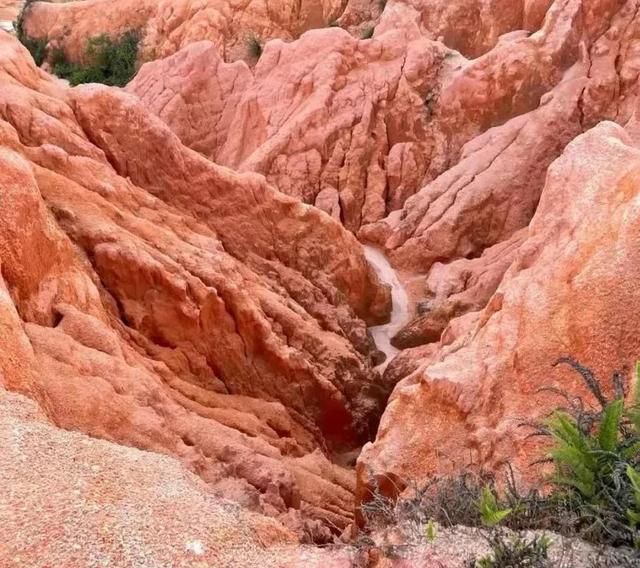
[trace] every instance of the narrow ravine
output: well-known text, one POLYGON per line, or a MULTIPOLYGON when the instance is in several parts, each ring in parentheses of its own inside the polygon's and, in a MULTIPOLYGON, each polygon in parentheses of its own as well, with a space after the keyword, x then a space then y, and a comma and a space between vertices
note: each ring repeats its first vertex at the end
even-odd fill
POLYGON ((400 281, 395 270, 391 265, 383 252, 379 249, 369 245, 362 245, 368 262, 375 270, 381 281, 391 287, 392 301, 392 311, 389 323, 369 328, 370 331, 379 350, 385 353, 387 357, 385 362, 378 367, 384 369, 399 350, 391 344, 391 339, 409 319, 409 303, 408 296, 404 287, 400 281))

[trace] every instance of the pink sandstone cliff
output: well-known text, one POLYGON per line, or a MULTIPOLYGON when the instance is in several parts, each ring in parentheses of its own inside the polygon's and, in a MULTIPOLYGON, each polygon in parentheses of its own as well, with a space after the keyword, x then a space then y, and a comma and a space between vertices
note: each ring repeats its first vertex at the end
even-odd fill
POLYGON ((530 466, 545 450, 522 424, 540 419, 559 405, 558 398, 539 388, 552 385, 585 396, 579 377, 553 363, 569 355, 605 377, 634 363, 640 354, 638 281, 640 167, 637 89, 640 70, 640 13, 637 0, 525 0, 248 2, 241 10, 226 2, 88 0, 61 5, 35 3, 25 17, 26 32, 63 48, 78 61, 90 36, 136 28, 144 34, 140 71, 124 91, 94 85, 71 88, 40 70, 12 37, 0 35, 0 194, 2 198, 0 318, 5 348, 0 356, 1 384, 37 400, 49 425, 176 458, 216 495, 234 500, 290 539, 328 542, 354 522, 356 506, 376 483, 392 493, 411 483, 471 468, 501 471, 508 463, 523 484, 538 482, 542 469, 530 466), (389 320, 391 294, 367 263, 361 245, 374 245, 388 257, 410 297, 411 316, 391 340, 400 353, 386 368, 367 328, 389 320), (266 41, 259 59, 247 52, 247 33, 266 41))

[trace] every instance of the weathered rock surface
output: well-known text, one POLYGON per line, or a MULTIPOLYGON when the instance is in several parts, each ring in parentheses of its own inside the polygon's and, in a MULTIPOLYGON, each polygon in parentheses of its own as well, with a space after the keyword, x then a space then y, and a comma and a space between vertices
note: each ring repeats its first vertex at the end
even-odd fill
POLYGON ((519 423, 543 418, 563 401, 555 395, 538 390, 550 385, 590 400, 581 378, 569 369, 551 367, 559 357, 570 356, 608 380, 613 370, 632 365, 640 352, 638 311, 620 308, 640 305, 640 293, 637 282, 640 259, 640 151, 621 127, 605 122, 577 138, 551 166, 537 211, 506 275, 487 306, 452 343, 429 357, 396 387, 382 421, 375 444, 366 446, 358 463, 362 491, 372 479, 422 482, 435 473, 454 473, 470 466, 497 471, 508 463, 520 478, 530 482, 539 472, 530 465, 540 451, 540 438, 529 438, 530 431, 519 423))
POLYGON ((84 54, 87 39, 101 33, 116 35, 130 29, 138 29, 143 37, 143 60, 161 58, 172 54, 190 43, 205 40, 213 41, 226 61, 242 59, 252 62, 257 58, 250 48, 252 38, 262 43, 271 38, 294 39, 309 29, 323 27, 339 19, 345 4, 340 0, 246 0, 242 2, 211 0, 145 0, 141 1, 121 0, 114 2, 106 0, 79 0, 58 5, 42 1, 31 6, 25 30, 30 36, 48 38, 61 46, 72 60, 81 60, 84 54))
POLYGON ((20 0, 0 0, 0 21, 13 21, 17 15, 19 8, 20 4, 21 4, 20 0))
POLYGON ((78 60, 89 36, 141 28, 145 63, 125 93, 92 86, 70 90, 26 64, 25 54, 3 40, 8 57, 0 93, 0 159, 8 209, 0 244, 4 285, 2 313, 8 355, 0 359, 7 387, 30 393, 57 424, 122 443, 177 456, 219 492, 322 540, 329 534, 311 518, 343 529, 352 519, 354 476, 326 458, 340 454, 342 463, 374 432, 385 394, 398 383, 375 440, 359 457, 359 499, 365 499, 373 478, 394 485, 472 466, 498 470, 508 461, 526 482, 538 474, 527 466, 541 450, 517 424, 543 416, 559 402, 537 388, 551 383, 584 395, 579 381, 569 370, 550 367, 558 357, 570 355, 605 376, 638 357, 637 282, 638 98, 640 15, 638 0, 421 0, 212 3, 181 0, 145 2, 90 0, 57 6, 36 3, 27 17, 27 33, 61 44, 78 60), (402 351, 379 378, 372 368, 378 361, 365 326, 383 322, 389 311, 389 293, 376 281, 354 236, 382 247, 407 280, 416 315, 392 340, 402 351), (248 32, 270 39, 258 61, 250 60, 245 39, 248 32))
POLYGON ((380 40, 358 40, 339 28, 311 31, 294 43, 270 41, 252 74, 242 63, 228 65, 217 59, 213 44, 194 44, 170 58, 145 65, 127 89, 139 96, 145 105, 159 115, 185 142, 215 161, 243 171, 256 171, 263 174, 281 191, 316 205, 342 221, 347 228, 355 232, 363 224, 379 220, 392 208, 400 207, 419 185, 426 166, 424 159, 426 118, 421 94, 435 86, 437 66, 433 64, 444 57, 444 47, 419 39, 407 42, 403 30, 390 31, 380 40))
POLYGON ((584 127, 581 109, 591 62, 580 46, 594 44, 613 16, 625 21, 620 1, 602 0, 584 17, 581 1, 505 5, 495 2, 442 3, 442 7, 390 0, 378 20, 372 40, 360 40, 337 28, 310 31, 294 42, 270 41, 253 71, 241 64, 225 65, 215 54, 214 45, 194 44, 171 58, 147 64, 129 87, 191 147, 216 161, 237 169, 262 173, 280 190, 326 210, 363 239, 385 244, 398 267, 426 272, 434 262, 476 255, 527 225, 533 214, 547 166, 584 127), (490 52, 471 61, 434 38, 445 39, 444 22, 453 22, 451 9, 484 15, 481 19, 497 27, 483 30, 472 17, 455 32, 470 46, 466 51, 490 52), (518 29, 524 24, 533 33, 515 32, 496 40, 499 33, 518 29), (402 210, 384 221, 385 215, 402 210))
POLYGON ((402 210, 360 230, 360 236, 385 247, 394 265, 406 271, 426 274, 423 297, 415 300, 430 310, 397 336, 396 345, 409 346, 435 340, 452 317, 483 306, 509 262, 509 253, 500 261, 501 250, 513 251, 506 243, 529 224, 538 202, 548 166, 577 135, 605 118, 635 129, 631 124, 637 103, 638 58, 635 43, 640 23, 634 2, 600 0, 589 3, 589 10, 583 11, 583 2, 553 2, 541 29, 531 36, 504 35, 492 51, 468 64, 440 93, 439 105, 445 92, 448 102, 440 108, 442 124, 459 124, 436 154, 440 161, 451 160, 445 171, 406 201, 402 210), (482 292, 466 294, 467 308, 449 295, 459 293, 460 284, 452 287, 438 282, 465 266, 461 275, 475 283, 483 278, 487 261, 492 265, 492 284, 482 292), (452 111, 459 116, 452 122, 443 117, 452 111), (460 105, 466 107, 467 119, 461 122, 460 105), (438 285, 440 292, 434 295, 433 286, 438 285), (475 108, 482 98, 482 107, 475 108))
MULTIPOLYGON (((389 310, 389 294, 378 281, 355 238, 327 215, 278 193, 256 174, 240 175, 216 165, 187 148, 131 96, 99 85, 70 89, 37 69, 17 40, 0 33, 0 190, 3 204, 0 237, 3 349, 0 357, 1 383, 36 398, 56 425, 127 445, 177 456, 221 494, 232 496, 252 509, 287 518, 290 525, 301 522, 293 511, 336 527, 346 527, 352 516, 353 474, 329 462, 324 455, 355 449, 375 428, 385 394, 368 360, 376 353, 365 326, 384 320, 389 310)), ((327 538, 326 528, 311 524, 304 529, 321 538, 327 538)))
POLYGON ((453 319, 484 308, 502 281, 505 273, 514 260, 517 252, 527 235, 527 228, 514 233, 511 238, 485 250, 481 257, 473 259, 462 258, 447 264, 437 263, 433 265, 426 280, 421 302, 418 307, 420 313, 399 332, 392 340, 392 344, 401 349, 439 342, 444 331, 453 319))
MULTIPOLYGON (((459 160, 463 145, 491 127, 538 108, 540 96, 557 84, 579 56, 580 30, 591 39, 600 33, 597 8, 589 21, 582 17, 581 2, 524 2, 508 3, 484 0, 428 5, 414 1, 389 0, 380 14, 380 2, 349 2, 339 22, 350 30, 368 20, 377 24, 372 40, 360 40, 338 28, 313 30, 291 44, 278 40, 269 42, 253 71, 241 63, 225 64, 225 54, 217 55, 217 38, 209 34, 189 34, 170 49, 159 52, 153 59, 184 49, 168 59, 145 65, 129 90, 141 97, 145 105, 162 118, 187 145, 220 163, 239 170, 260 172, 281 191, 315 205, 341 220, 348 229, 374 240, 381 230, 371 224, 402 208, 408 198, 459 160), (448 48, 458 49, 471 58, 492 48, 485 56, 471 61, 448 48), (525 28, 538 34, 515 32, 498 41, 499 34, 525 28), (213 44, 196 43, 204 38, 213 40, 213 44)), ((83 26, 96 12, 90 1, 59 6, 35 4, 26 20, 28 34, 41 37, 49 21, 57 22, 48 35, 78 51, 97 30, 113 33, 126 27, 120 20, 129 20, 129 28, 156 17, 139 11, 128 17, 131 7, 123 0, 110 5, 119 15, 83 26), (74 31, 62 35, 65 26, 74 31)), ((534 155, 519 156, 544 169, 576 133, 567 126, 534 155)), ((516 210, 509 221, 524 227, 532 215, 535 199, 526 211, 516 210)), ((171 0, 175 25, 189 27, 181 9, 171 0)), ((504 144, 510 145, 518 128, 505 135, 504 144)), ((147 32, 145 42, 149 45, 153 33, 147 32)), ((489 152, 501 143, 491 142, 489 152)), ((412 203, 406 210, 420 209, 412 203)))
POLYGON ((446 170, 405 202, 402 210, 360 230, 360 236, 383 245, 397 268, 425 274, 424 294, 416 298, 420 314, 394 337, 394 345, 408 348, 387 368, 385 382, 399 384, 386 411, 375 444, 364 451, 359 460, 359 498, 366 498, 372 479, 386 480, 386 491, 407 481, 421 481, 436 473, 456 473, 468 466, 498 469, 507 462, 531 482, 540 472, 526 467, 540 454, 540 447, 523 439, 529 433, 517 428, 519 421, 539 419, 562 402, 536 394, 537 387, 556 383, 570 391, 585 394, 580 383, 568 370, 553 372, 551 364, 560 357, 570 355, 606 377, 622 365, 631 365, 640 352, 638 337, 631 330, 637 322, 619 306, 638 304, 631 283, 637 271, 633 230, 605 238, 598 227, 610 225, 614 212, 634 217, 636 191, 628 189, 628 201, 620 200, 621 187, 638 187, 633 175, 621 182, 638 139, 637 98, 639 17, 637 2, 603 0, 590 2, 553 2, 539 31, 532 35, 514 34, 502 37, 491 51, 474 61, 440 91, 441 116, 466 106, 467 120, 447 123, 460 125, 436 154, 446 170), (572 140, 605 118, 625 126, 626 133, 610 125, 599 127, 573 144, 560 161, 554 162, 572 140), (605 255, 623 255, 626 261, 610 265, 605 255), (579 274, 580 290, 568 274, 579 274), (583 267, 584 255, 596 255, 583 267), (602 273, 617 274, 610 283, 602 273), (618 155, 610 148, 624 148, 618 155))

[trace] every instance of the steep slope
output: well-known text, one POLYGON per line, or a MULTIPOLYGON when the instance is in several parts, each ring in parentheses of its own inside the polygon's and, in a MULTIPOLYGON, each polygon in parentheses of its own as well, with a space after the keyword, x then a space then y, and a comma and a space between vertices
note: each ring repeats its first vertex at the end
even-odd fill
POLYGON ((379 284, 357 241, 329 216, 281 195, 256 174, 239 175, 217 166, 188 149, 132 97, 114 89, 92 86, 71 90, 39 71, 16 40, 3 33, 0 37, 0 188, 3 204, 1 239, 3 320, 7 338, 1 358, 4 385, 36 397, 55 424, 128 445, 175 455, 221 492, 262 511, 285 516, 290 509, 343 528, 352 516, 353 475, 329 462, 323 454, 350 451, 364 442, 375 428, 385 393, 369 363, 377 354, 364 324, 383 321, 389 312, 389 292, 379 284))
POLYGON ((130 29, 138 29, 143 37, 143 60, 162 58, 172 54, 190 43, 206 39, 214 42, 227 62, 242 59, 253 61, 257 58, 250 45, 254 39, 261 43, 272 38, 295 39, 309 29, 323 27, 337 20, 345 9, 346 0, 244 0, 240 2, 212 0, 199 1, 193 0, 149 0, 137 1, 79 0, 62 4, 38 2, 30 6, 25 29, 30 37, 46 38, 64 49, 69 58, 76 61, 82 59, 88 38, 101 33, 116 35, 130 29))
MULTIPOLYGON (((371 40, 360 40, 337 28, 310 31, 294 42, 270 41, 253 71, 241 64, 227 65, 219 60, 212 45, 193 44, 171 58, 146 64, 129 87, 192 148, 232 168, 263 173, 278 189, 327 211, 360 237, 396 249, 409 239, 431 201, 418 197, 406 203, 417 192, 449 169, 453 173, 436 182, 436 196, 444 195, 431 214, 444 227, 442 235, 416 242, 419 250, 407 249, 411 264, 395 253, 392 257, 401 268, 428 270, 423 261, 426 251, 450 240, 459 247, 434 251, 434 261, 469 255, 463 247, 478 231, 486 231, 487 219, 511 210, 502 228, 496 220, 491 234, 476 245, 480 252, 528 224, 538 200, 534 190, 498 187, 493 192, 496 198, 481 215, 471 215, 480 230, 456 220, 469 212, 447 207, 457 187, 446 189, 456 180, 480 173, 478 156, 464 168, 465 145, 491 128, 515 121, 500 139, 478 139, 474 149, 489 163, 500 154, 518 150, 527 133, 530 140, 525 153, 509 157, 509 165, 518 176, 525 169, 539 168, 527 183, 540 185, 540 176, 569 140, 582 130, 577 113, 571 114, 570 102, 559 102, 542 111, 540 98, 564 80, 567 73, 582 60, 580 43, 589 45, 603 32, 620 3, 615 0, 596 2, 588 18, 583 17, 582 2, 554 2, 541 22, 547 6, 537 3, 538 17, 525 16, 534 35, 521 31, 491 40, 479 38, 482 27, 458 25, 455 36, 476 47, 465 51, 491 51, 471 61, 433 37, 446 38, 440 33, 448 8, 430 9, 419 3, 388 1, 371 40), (561 123, 561 129, 549 131, 547 140, 538 142, 541 121, 561 123), (537 124, 522 117, 540 108, 537 124), (510 208, 508 190, 519 199, 517 207, 510 208), (377 222, 401 209, 390 221, 377 222), (531 143, 539 143, 535 155, 530 152, 531 143), (397 230, 392 240, 387 225, 397 230), (526 121, 526 134, 518 136, 526 121), (396 229, 398 217, 404 222, 396 229)), ((524 8, 513 3, 509 9, 494 2, 478 9, 490 23, 506 19, 497 29, 508 31, 523 23, 524 8)), ((581 86, 574 82, 577 95, 565 88, 562 97, 579 99, 581 86)), ((445 4, 463 10, 465 3, 445 4)))
POLYGON ((456 473, 469 467, 497 471, 509 464, 519 481, 531 482, 540 475, 540 469, 531 465, 545 440, 530 436, 532 429, 522 425, 542 420, 554 409, 566 403, 558 391, 582 398, 589 407, 594 403, 579 375, 567 367, 554 370, 552 364, 561 357, 571 356, 607 382, 613 371, 628 372, 640 352, 639 316, 640 292, 636 283, 640 270, 640 151, 621 127, 604 122, 572 142, 550 168, 539 207, 501 283, 486 308, 470 317, 429 356, 418 358, 417 368, 398 384, 387 407, 375 443, 365 447, 358 462, 361 496, 379 479, 388 492, 412 480, 420 484, 436 473, 456 473))
MULTIPOLYGON (((20 269, 35 252, 20 252, 3 274, 18 312, 14 351, 22 350, 21 321, 37 355, 36 368, 77 367, 77 350, 61 356, 68 335, 85 347, 120 357, 150 379, 133 378, 119 390, 132 393, 142 381, 161 381, 169 401, 187 409, 189 427, 174 424, 175 407, 154 398, 153 435, 116 413, 108 427, 81 416, 84 400, 63 421, 60 400, 44 404, 59 423, 130 443, 179 455, 221 491, 282 518, 289 508, 343 529, 351 519, 353 476, 325 459, 354 450, 373 435, 385 395, 398 382, 375 440, 358 459, 359 499, 365 499, 374 479, 390 488, 470 466, 498 470, 509 462, 526 482, 540 474, 527 466, 542 450, 517 424, 545 416, 560 400, 537 390, 551 383, 584 396, 579 381, 567 370, 551 370, 557 358, 570 355, 605 376, 638 357, 636 216, 640 13, 639 0, 408 0, 248 4, 241 6, 164 0, 160 3, 90 0, 62 6, 35 4, 25 19, 28 33, 61 45, 77 60, 91 35, 142 28, 146 63, 124 93, 93 87, 69 90, 30 69, 19 73, 21 84, 5 91, 8 147, 27 161, 6 154, 6 168, 43 212, 33 227, 52 226, 64 258, 75 285, 48 284, 35 295, 20 269), (369 268, 353 235, 382 249, 403 278, 415 315, 392 340, 402 351, 381 377, 371 369, 381 361, 365 328, 386 321, 390 299, 369 268), (270 39, 257 62, 236 61, 247 29, 270 39), (213 443, 208 429, 220 426, 244 433, 233 445, 213 443), (99 342, 84 339, 88 315, 107 326, 99 342), (65 335, 54 348, 51 327, 65 335)), ((29 376, 18 379, 55 399, 53 387, 29 376)), ((81 375, 123 375, 111 367, 81 375)), ((52 259, 51 245, 38 246, 52 259)), ((22 216, 13 225, 28 228, 22 216)))
POLYGON ((3 544, 0 550, 0 562, 4 566, 90 566, 98 563, 119 566, 160 566, 195 565, 198 561, 218 566, 236 566, 240 557, 246 560, 245 566, 272 566, 265 548, 295 544, 295 537, 272 520, 248 513, 230 503, 218 500, 208 493, 204 483, 182 469, 178 462, 170 458, 92 439, 78 433, 67 432, 51 426, 33 401, 0 389, 0 439, 3 450, 0 454, 0 538, 3 544))

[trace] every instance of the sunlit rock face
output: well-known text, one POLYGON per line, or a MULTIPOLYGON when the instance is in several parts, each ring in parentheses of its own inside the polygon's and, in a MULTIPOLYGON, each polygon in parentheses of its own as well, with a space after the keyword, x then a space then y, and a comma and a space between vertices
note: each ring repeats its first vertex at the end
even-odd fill
POLYGON ((36 397, 54 424, 125 444, 176 456, 220 493, 274 516, 288 516, 298 530, 305 519, 315 519, 310 532, 348 525, 352 514, 352 473, 331 463, 326 456, 353 450, 368 439, 377 422, 386 392, 371 364, 375 349, 365 327, 384 321, 390 310, 389 292, 379 282, 356 239, 328 215, 279 193, 257 174, 239 174, 215 164, 187 148, 134 97, 119 90, 94 85, 71 89, 36 68, 23 47, 7 34, 0 35, 0 188, 3 206, 0 239, 4 343, 0 367, 4 386, 36 397))
POLYGON ((283 520, 297 532, 325 541, 352 522, 354 501, 367 499, 374 482, 391 492, 441 473, 457 473, 468 467, 498 471, 508 463, 522 482, 539 480, 540 470, 528 467, 543 451, 518 424, 539 420, 560 402, 539 387, 554 386, 585 396, 580 380, 568 369, 551 367, 559 357, 571 356, 603 376, 634 361, 640 351, 637 335, 637 245, 639 14, 635 0, 434 0, 249 2, 241 8, 226 2, 91 0, 60 5, 35 4, 26 15, 25 29, 80 61, 89 37, 139 28, 143 37, 139 73, 123 91, 93 86, 72 89, 37 70, 16 43, 2 37, 0 103, 3 181, 7 191, 2 256, 6 342, 4 383, 36 398, 57 425, 178 457, 220 493, 283 520), (404 301, 388 327, 392 297, 366 260, 361 243, 374 248, 385 278, 404 301), (357 462, 357 482, 348 467, 362 444, 369 441, 357 462), (367 326, 393 360, 383 362, 367 326))
POLYGON ((627 132, 612 123, 603 123, 572 141, 550 168, 537 211, 503 279, 486 308, 467 320, 450 340, 445 335, 440 348, 425 355, 418 352, 418 365, 398 384, 386 410, 375 443, 366 447, 359 459, 359 479, 363 493, 376 480, 416 480, 421 483, 434 474, 458 472, 469 467, 499 471, 508 464, 521 482, 533 482, 541 472, 530 464, 539 456, 544 439, 530 437, 532 430, 522 425, 541 420, 564 402, 557 390, 592 400, 580 376, 569 368, 552 368, 558 358, 571 356, 595 372, 609 389, 612 371, 631 368, 640 350, 637 331, 640 320, 637 310, 620 308, 640 305, 640 293, 636 284, 640 263, 640 152, 627 132), (552 393, 542 387, 556 388, 552 393))
POLYGON ((451 163, 404 204, 403 209, 361 231, 385 248, 396 268, 419 274, 410 282, 417 307, 416 316, 395 336, 393 343, 405 351, 388 367, 386 381, 398 384, 385 413, 375 444, 366 447, 358 463, 361 499, 376 480, 393 480, 386 489, 441 473, 456 473, 469 466, 497 471, 509 463, 524 482, 539 479, 540 469, 528 467, 543 451, 526 436, 531 432, 517 424, 538 420, 563 403, 559 398, 538 392, 539 387, 556 386, 589 399, 579 376, 567 369, 551 367, 559 357, 572 356, 608 380, 614 370, 632 366, 640 350, 635 315, 619 307, 638 304, 632 282, 637 272, 637 241, 633 236, 637 189, 637 141, 638 15, 634 2, 600 0, 591 2, 552 2, 537 32, 503 36, 487 53, 474 60, 448 88, 450 108, 482 103, 451 137, 455 140, 479 130, 445 156, 451 163))
MULTIPOLYGON (((228 61, 243 59, 253 63, 257 58, 254 40, 261 44, 274 37, 292 41, 308 30, 337 24, 347 4, 341 0, 251 0, 240 3, 229 0, 152 0, 132 1, 85 0, 66 4, 37 3, 31 7, 26 22, 26 31, 30 36, 47 38, 63 47, 72 60, 82 59, 88 38, 101 33, 115 35, 131 29, 139 30, 143 38, 142 59, 148 60, 166 57, 191 43, 203 40, 214 41, 222 57, 228 61)), ((376 1, 369 1, 368 5, 377 6, 376 1)))

